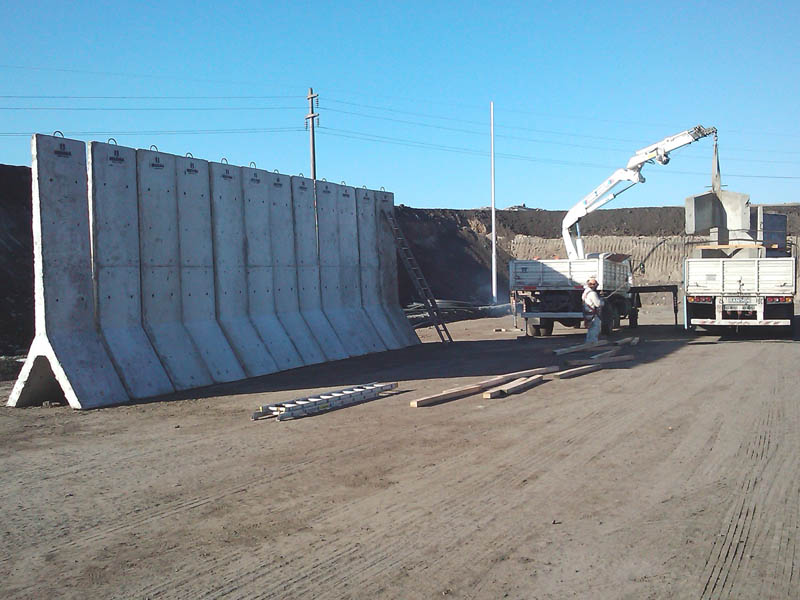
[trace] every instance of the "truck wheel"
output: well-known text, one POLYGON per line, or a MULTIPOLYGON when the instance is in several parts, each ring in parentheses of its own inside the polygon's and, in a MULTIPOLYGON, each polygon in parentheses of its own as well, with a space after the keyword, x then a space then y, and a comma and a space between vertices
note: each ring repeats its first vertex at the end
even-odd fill
POLYGON ((554 323, 554 319, 541 319, 541 332, 542 336, 551 336, 553 331, 554 323))
POLYGON ((527 321, 526 322, 526 332, 528 336, 539 337, 541 334, 540 326, 527 321))
POLYGON ((638 328, 638 308, 631 308, 629 315, 629 328, 633 329, 638 328))

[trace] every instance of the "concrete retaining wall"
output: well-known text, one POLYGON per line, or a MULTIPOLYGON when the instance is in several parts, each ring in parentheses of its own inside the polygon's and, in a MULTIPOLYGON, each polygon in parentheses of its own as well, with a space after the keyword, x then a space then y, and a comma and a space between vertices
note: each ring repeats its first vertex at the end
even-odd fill
POLYGON ((8 403, 13 406, 37 404, 63 395, 75 409, 107 406, 168 393, 419 343, 397 303, 397 270, 394 242, 380 215, 393 208, 392 194, 361 190, 249 168, 92 142, 87 176, 86 146, 80 141, 37 135, 33 139, 33 219, 35 266, 36 337, 8 403))

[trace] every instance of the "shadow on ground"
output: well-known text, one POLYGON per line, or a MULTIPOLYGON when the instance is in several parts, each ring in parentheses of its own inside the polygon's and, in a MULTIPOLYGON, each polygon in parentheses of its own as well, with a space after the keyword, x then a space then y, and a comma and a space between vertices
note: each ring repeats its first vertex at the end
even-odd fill
MULTIPOLYGON (((585 336, 584 331, 564 329, 552 337, 491 339, 468 341, 456 341, 450 344, 430 342, 413 347, 309 366, 255 378, 143 400, 137 403, 173 401, 177 400, 324 388, 333 389, 376 381, 411 381, 437 379, 484 378, 543 366, 558 365, 564 369, 571 368, 567 361, 585 358, 608 349, 601 347, 596 350, 557 356, 552 351, 556 349, 583 343, 585 336)), ((634 368, 637 364, 656 361, 674 352, 694 339, 694 335, 670 325, 644 325, 634 330, 621 329, 608 337, 609 341, 617 341, 637 335, 641 341, 636 347, 624 346, 619 354, 635 354, 635 359, 629 362, 607 364, 605 369, 621 369, 634 368)))

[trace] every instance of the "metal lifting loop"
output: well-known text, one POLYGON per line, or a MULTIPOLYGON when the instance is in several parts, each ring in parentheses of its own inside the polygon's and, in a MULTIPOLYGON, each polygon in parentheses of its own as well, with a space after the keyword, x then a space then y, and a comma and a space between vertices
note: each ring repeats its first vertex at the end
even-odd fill
POLYGON ((384 191, 384 192, 386 191, 385 188, 386 187, 381 186, 380 191, 384 191))
POLYGON ((301 171, 299 174, 300 177, 304 177, 304 175, 301 171))
POLYGON ((346 183, 343 179, 341 182, 341 185, 346 185, 346 183))
POLYGON ((251 168, 255 169, 257 168, 256 165, 255 161, 250 161, 249 165, 250 165, 251 168))
POLYGON ((323 182, 327 182, 326 178, 322 178, 321 182, 322 181, 323 182))
POLYGON ((273 172, 277 174, 279 174, 279 173, 278 169, 274 169, 273 172))
POLYGON ((190 158, 194 158, 192 153, 191 152, 187 152, 185 155, 185 157, 190 158))
POLYGON ((152 151, 159 152, 158 148, 157 147, 155 144, 151 144, 149 149, 152 151))
POLYGON ((57 130, 53 132, 53 136, 55 136, 60 135, 63 139, 64 135, 63 132, 59 131, 61 130, 57 130))
POLYGON ((222 157, 221 162, 223 164, 228 164, 228 160, 224 157, 222 157))
POLYGON ((116 139, 112 137, 110 137, 109 139, 108 137, 107 143, 110 144, 118 145, 116 139))

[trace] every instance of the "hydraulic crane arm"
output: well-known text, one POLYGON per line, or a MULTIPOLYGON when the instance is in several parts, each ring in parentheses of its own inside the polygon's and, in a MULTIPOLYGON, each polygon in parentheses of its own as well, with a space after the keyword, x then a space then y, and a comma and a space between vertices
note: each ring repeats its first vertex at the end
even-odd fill
POLYGON ((562 234, 569 259, 581 259, 585 257, 582 240, 580 237, 579 222, 581 218, 603 206, 636 183, 644 183, 645 179, 640 172, 644 164, 655 161, 663 165, 669 164, 669 152, 712 134, 716 137, 716 127, 706 128, 699 125, 693 128, 667 138, 637 151, 629 160, 626 167, 618 169, 606 180, 598 186, 567 212, 562 222, 562 234), (623 181, 630 181, 631 185, 616 193, 610 193, 613 188, 623 181), (573 239, 571 232, 573 225, 577 230, 577 240, 573 239))

